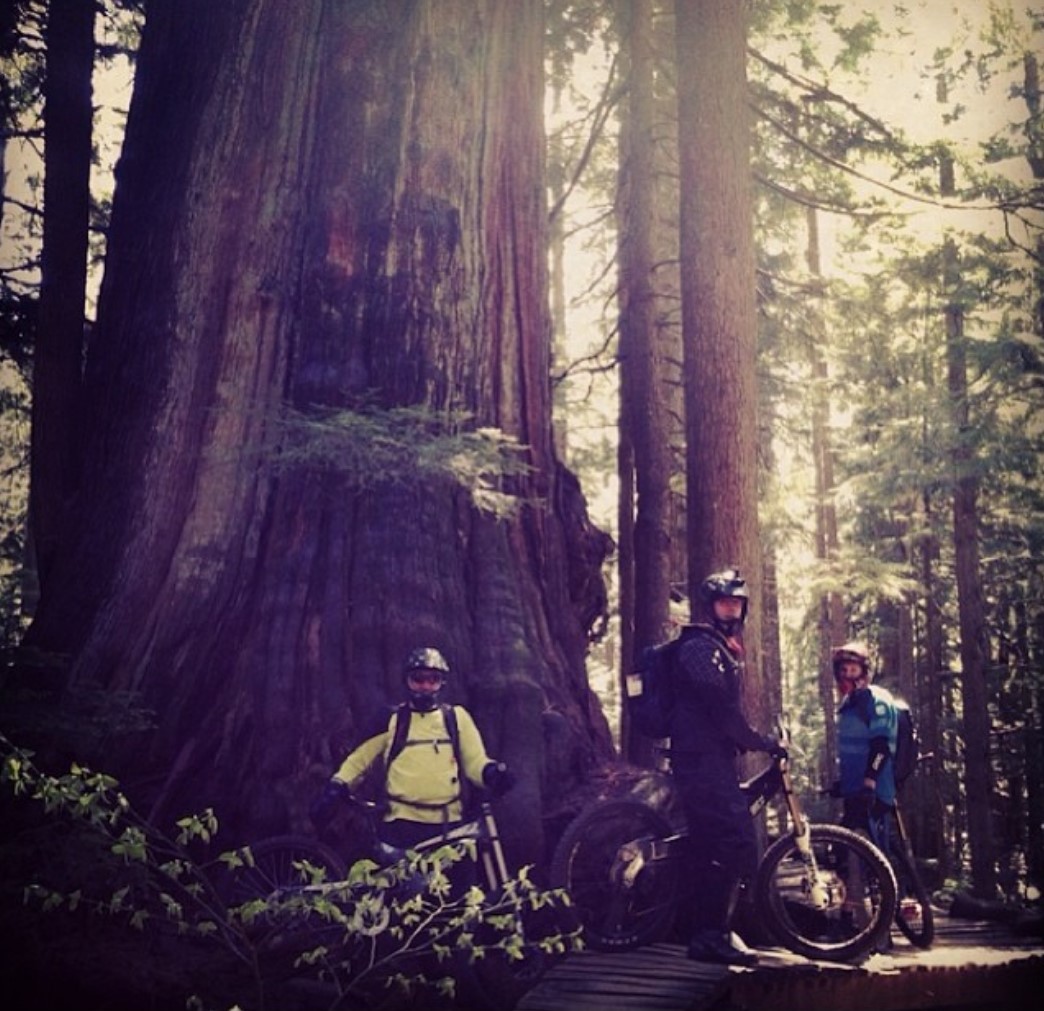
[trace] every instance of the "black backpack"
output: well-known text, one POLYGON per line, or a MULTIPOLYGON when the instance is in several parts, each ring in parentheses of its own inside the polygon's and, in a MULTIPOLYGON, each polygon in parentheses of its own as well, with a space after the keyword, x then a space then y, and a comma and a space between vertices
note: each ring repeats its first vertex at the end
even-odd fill
POLYGON ((916 769, 920 753, 919 739, 912 713, 907 703, 898 698, 893 698, 897 714, 897 734, 896 751, 894 759, 894 775, 897 787, 901 786, 916 769))
POLYGON ((680 644, 697 630, 695 626, 685 626, 676 638, 645 649, 635 670, 628 680, 627 710, 635 728, 643 735, 658 739, 669 736, 671 716, 675 702, 674 667, 680 644))

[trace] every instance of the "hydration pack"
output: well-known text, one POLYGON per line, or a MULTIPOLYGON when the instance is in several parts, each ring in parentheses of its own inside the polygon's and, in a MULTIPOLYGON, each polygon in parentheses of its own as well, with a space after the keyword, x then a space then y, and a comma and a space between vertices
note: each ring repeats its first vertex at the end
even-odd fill
POLYGON ((919 738, 912 713, 907 703, 895 697, 894 702, 897 715, 897 731, 896 752, 894 758, 894 775, 897 788, 901 786, 915 770, 920 752, 919 738))
MULTIPOLYGON (((384 802, 388 800, 387 785, 387 774, 393 763, 402 753, 410 743, 409 734, 413 711, 408 703, 400 703, 392 712, 388 726, 392 739, 383 763, 378 763, 381 768, 380 794, 384 802)), ((464 765, 460 742, 456 710, 451 704, 441 703, 436 707, 443 717, 447 738, 433 742, 425 741, 417 743, 448 743, 451 747, 458 772, 458 781, 461 801, 466 809, 469 801, 469 790, 470 784, 464 772, 464 765)), ((425 803, 409 798, 409 804, 418 807, 428 807, 425 803)))
POLYGON ((675 664, 681 643, 696 631, 696 626, 685 626, 675 639, 644 649, 634 672, 627 679, 627 709, 634 726, 642 734, 657 740, 669 736, 671 716, 675 705, 675 664))

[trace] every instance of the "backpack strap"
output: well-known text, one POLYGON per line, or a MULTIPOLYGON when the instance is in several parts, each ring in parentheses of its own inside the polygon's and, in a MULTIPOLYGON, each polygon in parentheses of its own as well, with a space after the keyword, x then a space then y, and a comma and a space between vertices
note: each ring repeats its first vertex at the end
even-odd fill
POLYGON ((442 703, 441 708, 447 733, 450 739, 458 771, 458 781, 462 810, 467 813, 469 805, 471 784, 465 775, 463 757, 460 744, 460 738, 456 711, 452 705, 442 703))
POLYGON ((395 709, 392 717, 395 722, 392 741, 385 760, 386 768, 390 767, 392 763, 405 748, 408 739, 412 713, 407 703, 400 703, 395 709))
MULTIPOLYGON (((395 725, 392 734, 392 742, 385 757, 385 770, 381 780, 382 800, 385 804, 389 796, 387 789, 387 773, 393 762, 402 752, 408 743, 412 712, 408 703, 400 703, 393 712, 392 719, 395 725)), ((465 776, 456 711, 452 705, 441 703, 438 707, 443 716, 444 724, 453 752, 457 767, 459 796, 463 809, 467 810, 470 783, 465 776)), ((431 804, 404 798, 395 798, 415 808, 437 810, 444 809, 445 805, 431 804)))

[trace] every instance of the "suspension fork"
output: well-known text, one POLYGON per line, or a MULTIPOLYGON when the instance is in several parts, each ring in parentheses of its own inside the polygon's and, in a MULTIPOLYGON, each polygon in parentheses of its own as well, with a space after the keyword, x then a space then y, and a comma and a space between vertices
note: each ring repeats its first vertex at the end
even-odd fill
POLYGON ((811 844, 811 834, 808 820, 804 814, 795 790, 789 768, 789 759, 780 759, 780 789, 784 798, 791 824, 791 834, 799 857, 807 872, 806 894, 810 904, 815 909, 827 909, 831 900, 830 889, 820 876, 814 850, 811 844))
POLYGON ((498 826, 489 801, 484 801, 481 806, 480 819, 487 845, 481 847, 481 854, 484 870, 490 887, 503 886, 509 878, 503 847, 498 826))

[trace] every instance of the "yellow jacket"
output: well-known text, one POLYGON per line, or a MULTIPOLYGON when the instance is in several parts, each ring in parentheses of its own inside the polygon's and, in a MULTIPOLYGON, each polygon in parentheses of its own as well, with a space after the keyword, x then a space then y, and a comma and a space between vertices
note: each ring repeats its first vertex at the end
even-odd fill
MULTIPOLYGON (((459 770, 441 707, 426 712, 410 710, 407 706, 402 712, 411 719, 405 746, 385 770, 388 809, 384 817, 386 821, 401 819, 426 823, 461 820, 463 813, 459 770)), ((386 760, 394 738, 397 709, 383 730, 364 741, 347 756, 333 777, 353 789, 378 759, 386 760)), ((483 769, 491 760, 487 754, 480 734, 470 714, 462 706, 453 706, 456 715, 463 774, 474 784, 481 787, 483 769)))

